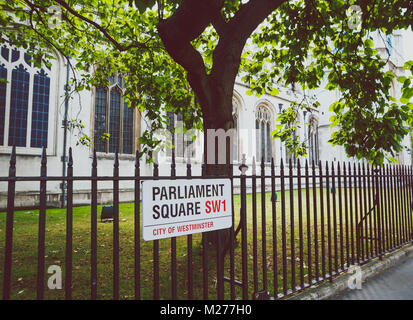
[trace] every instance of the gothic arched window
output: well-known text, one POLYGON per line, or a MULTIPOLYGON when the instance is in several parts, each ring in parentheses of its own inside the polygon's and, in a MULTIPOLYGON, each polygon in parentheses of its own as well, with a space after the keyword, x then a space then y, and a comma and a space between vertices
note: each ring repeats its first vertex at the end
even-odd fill
POLYGON ((233 107, 232 112, 234 124, 234 135, 232 139, 233 149, 233 161, 239 161, 240 157, 239 155, 240 151, 239 144, 239 109, 240 107, 238 101, 235 99, 233 99, 233 107))
POLYGON ((119 152, 121 121, 120 115, 121 113, 121 94, 119 88, 116 86, 110 90, 109 118, 109 135, 110 133, 109 142, 109 152, 112 153, 119 152))
POLYGON ((256 156, 259 161, 263 158, 265 162, 271 162, 272 153, 271 130, 271 121, 272 119, 271 114, 267 107, 261 105, 257 107, 256 114, 256 156))
MULTIPOLYGON (((296 162, 295 151, 292 147, 287 147, 286 145, 285 150, 286 156, 286 160, 285 164, 289 164, 290 160, 294 166, 296 162)), ((295 139, 297 136, 297 131, 295 130, 292 134, 293 137, 291 138, 295 139)))
POLYGON ((21 50, 3 45, 0 49, 0 146, 13 146, 39 149, 43 147, 48 147, 49 124, 52 123, 49 118, 49 110, 51 87, 50 68, 37 68, 32 61, 31 56, 21 50))
MULTIPOLYGON (((190 135, 186 136, 183 129, 184 125, 184 117, 182 113, 175 114, 173 111, 167 111, 168 124, 167 128, 170 133, 172 147, 175 152, 175 157, 184 158, 191 158, 195 157, 195 145, 194 141, 190 135)), ((172 156, 172 149, 167 147, 166 152, 167 156, 172 156)))
MULTIPOLYGON (((291 159, 292 165, 296 166, 297 159, 296 156, 296 151, 294 147, 293 146, 289 147, 286 146, 285 148, 286 160, 285 164, 289 164, 289 163, 291 159)), ((287 125, 288 128, 290 128, 295 125, 295 129, 292 134, 292 139, 294 140, 296 139, 298 135, 297 128, 297 124, 300 123, 300 116, 297 114, 296 114, 294 123, 290 124, 287 125)))
POLYGON ((313 160, 316 164, 317 164, 319 160, 319 153, 318 132, 318 123, 315 117, 311 117, 309 122, 308 131, 309 157, 309 161, 311 164, 313 160))
POLYGON ((94 146, 96 151, 113 153, 117 152, 125 154, 132 154, 134 150, 133 119, 133 109, 129 107, 123 97, 125 83, 124 78, 121 74, 114 74, 109 77, 110 86, 105 86, 97 87, 95 91, 94 122, 94 146), (105 133, 109 133, 109 137, 108 141, 102 138, 105 133))

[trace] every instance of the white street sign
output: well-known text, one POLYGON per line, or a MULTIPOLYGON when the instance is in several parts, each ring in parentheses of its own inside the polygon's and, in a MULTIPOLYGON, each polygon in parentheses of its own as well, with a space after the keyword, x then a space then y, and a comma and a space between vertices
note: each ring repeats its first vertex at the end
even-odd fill
POLYGON ((232 227, 232 210, 231 183, 230 179, 184 179, 170 180, 146 180, 142 182, 142 201, 143 223, 143 239, 147 241, 180 236, 197 233, 213 231, 232 227))

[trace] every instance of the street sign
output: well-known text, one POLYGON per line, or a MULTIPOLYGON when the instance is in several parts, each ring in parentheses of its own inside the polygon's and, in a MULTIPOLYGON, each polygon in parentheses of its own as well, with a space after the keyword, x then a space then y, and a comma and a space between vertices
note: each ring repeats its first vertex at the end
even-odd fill
POLYGON ((232 213, 231 180, 223 178, 221 179, 200 179, 156 180, 146 180, 142 182, 143 239, 147 241, 180 236, 229 228, 232 226, 232 213))

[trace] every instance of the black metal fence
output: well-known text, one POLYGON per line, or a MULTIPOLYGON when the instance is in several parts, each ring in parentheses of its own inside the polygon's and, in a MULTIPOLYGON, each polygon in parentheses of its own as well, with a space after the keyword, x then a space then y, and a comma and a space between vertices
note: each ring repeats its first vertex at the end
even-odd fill
MULTIPOLYGON (((9 176, 0 179, 8 184, 8 192, 5 228, 5 244, 0 250, 4 252, 4 264, 2 290, 4 299, 10 299, 16 280, 12 275, 13 257, 18 257, 20 252, 13 252, 13 232, 20 225, 14 225, 16 183, 24 181, 40 182, 40 197, 38 226, 36 299, 45 298, 45 262, 47 209, 46 204, 46 186, 49 181, 65 181, 67 185, 67 195, 64 270, 64 290, 66 299, 72 299, 73 283, 73 201, 74 181, 86 181, 90 183, 91 196, 90 213, 90 278, 86 281, 90 290, 89 298, 97 300, 100 281, 98 270, 98 181, 108 181, 113 184, 112 276, 111 286, 113 299, 120 299, 121 284, 119 206, 119 182, 124 181, 134 181, 133 230, 133 252, 125 253, 126 259, 133 260, 133 296, 137 299, 237 299, 279 299, 323 281, 333 281, 334 277, 355 265, 359 265, 413 242, 413 223, 412 219, 413 181, 412 166, 386 165, 380 168, 364 164, 336 163, 301 164, 275 167, 273 160, 268 168, 262 159, 259 169, 252 165, 252 174, 248 176, 246 164, 240 165, 240 175, 233 175, 232 169, 227 173, 233 185, 240 185, 240 195, 233 194, 233 227, 223 237, 223 232, 217 232, 218 242, 214 245, 209 244, 206 236, 188 235, 185 240, 175 238, 145 242, 141 238, 141 197, 140 181, 152 179, 177 179, 200 178, 191 174, 191 163, 187 164, 187 176, 176 176, 176 165, 173 159, 170 170, 170 176, 159 176, 158 164, 153 165, 153 176, 141 176, 138 157, 135 163, 134 176, 119 176, 119 161, 116 153, 112 176, 97 176, 97 156, 94 152, 90 176, 74 176, 72 151, 70 150, 66 177, 47 176, 47 157, 44 149, 41 159, 40 177, 16 177, 16 152, 14 147, 10 159, 9 176), (169 259, 167 271, 161 265, 161 257, 169 259), (187 253, 177 256, 177 251, 183 252, 182 245, 187 253), (148 246, 152 247, 148 256, 148 246)), ((201 178, 207 179, 218 177, 205 176, 205 164, 201 178)))

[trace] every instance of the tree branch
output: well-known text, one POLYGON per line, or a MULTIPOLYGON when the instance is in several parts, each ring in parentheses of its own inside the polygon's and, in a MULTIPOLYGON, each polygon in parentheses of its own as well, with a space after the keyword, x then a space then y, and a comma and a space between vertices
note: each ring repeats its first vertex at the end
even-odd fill
POLYGON ((274 11, 287 0, 250 0, 249 2, 241 6, 237 13, 234 16, 228 23, 230 32, 237 30, 237 34, 239 33, 242 38, 246 40, 259 25, 261 23, 274 11))
POLYGON ((188 79, 202 106, 209 105, 210 97, 208 93, 208 79, 203 59, 200 53, 191 45, 191 41, 195 39, 202 34, 205 29, 212 23, 212 20, 218 16, 224 4, 224 0, 211 0, 207 1, 191 0, 182 0, 181 4, 174 14, 165 20, 160 20, 157 27, 158 31, 166 50, 172 58, 186 70, 188 79))
MULTIPOLYGON (((231 83, 235 84, 235 78, 238 73, 241 60, 241 55, 247 40, 258 26, 276 9, 287 0, 251 0, 242 6, 234 16, 226 25, 225 31, 221 35, 218 44, 213 53, 213 65, 211 73, 211 77, 215 82, 224 83, 231 83)), ((226 94, 232 97, 233 85, 227 88, 226 94)))
POLYGON ((149 49, 145 44, 139 43, 135 43, 125 46, 114 39, 108 31, 97 23, 96 22, 85 17, 80 14, 75 10, 68 5, 65 1, 61 0, 53 0, 59 4, 64 8, 70 13, 85 22, 93 26, 98 30, 107 38, 109 42, 113 44, 117 50, 122 51, 126 51, 132 48, 136 47, 140 48, 149 49))
POLYGON ((220 11, 216 14, 216 15, 212 20, 212 24, 216 31, 220 36, 225 32, 227 23, 226 22, 220 11))
POLYGON ((227 24, 220 13, 224 5, 224 0, 211 0, 207 1, 191 0, 183 0, 175 13, 166 20, 161 20, 158 25, 158 31, 167 51, 173 59, 187 71, 189 81, 202 107, 204 118, 204 123, 215 123, 219 122, 221 126, 225 126, 232 121, 232 96, 236 77, 238 73, 241 61, 241 54, 247 40, 257 27, 277 8, 287 0, 251 0, 240 8, 233 18, 227 24), (219 35, 219 40, 213 54, 213 65, 211 73, 207 75, 205 65, 201 54, 191 45, 191 41, 201 35, 211 23, 219 35), (217 111, 221 112, 220 117, 216 117, 217 111))

